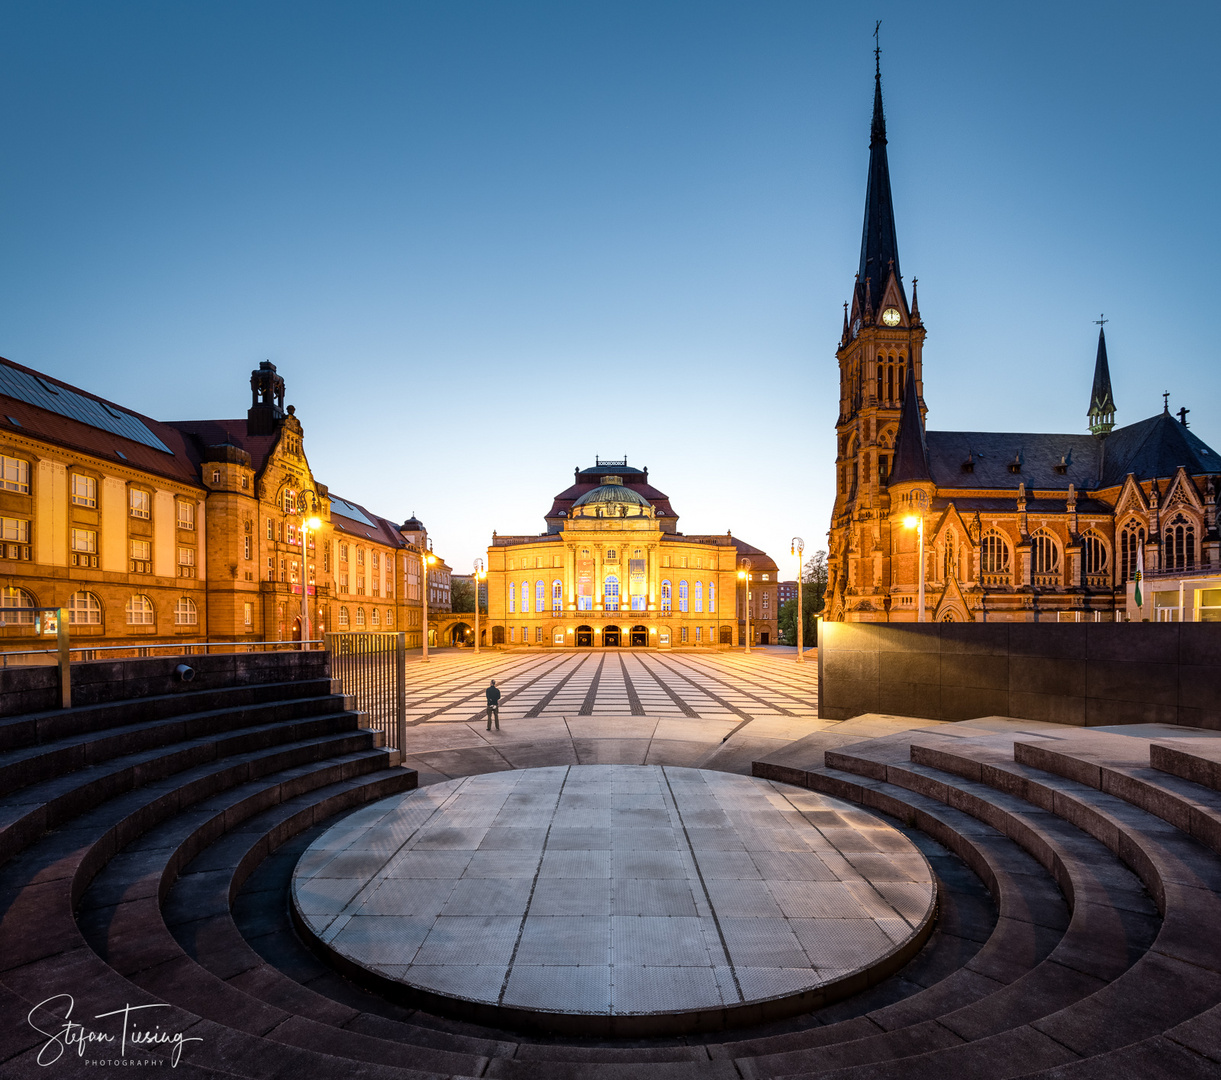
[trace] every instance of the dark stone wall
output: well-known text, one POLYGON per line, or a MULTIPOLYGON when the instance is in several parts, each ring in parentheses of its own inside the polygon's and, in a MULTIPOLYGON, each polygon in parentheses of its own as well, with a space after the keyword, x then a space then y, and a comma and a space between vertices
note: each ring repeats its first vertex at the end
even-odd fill
MULTIPOLYGON (((74 707, 162 695, 240 685, 324 677, 330 673, 330 653, 323 651, 282 651, 278 652, 176 656, 73 663, 71 669, 74 707), (187 664, 196 671, 192 682, 181 682, 174 672, 178 664, 187 664)), ((0 716, 13 716, 59 708, 58 666, 32 666, 0 669, 0 716)))
POLYGON ((1221 729, 1221 625, 1209 623, 1129 623, 853 624, 820 622, 818 646, 820 718, 846 719, 869 712, 954 721, 994 715, 1078 725, 1098 726, 1155 722, 1221 729))

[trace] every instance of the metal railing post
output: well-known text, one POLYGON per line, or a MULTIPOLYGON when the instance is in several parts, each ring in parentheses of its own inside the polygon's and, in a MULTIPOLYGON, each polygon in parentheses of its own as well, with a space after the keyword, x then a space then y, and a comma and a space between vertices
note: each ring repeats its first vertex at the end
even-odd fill
POLYGON ((71 707, 72 701, 70 656, 69 645, 68 614, 67 610, 60 607, 57 611, 57 622, 56 631, 57 635, 58 657, 61 706, 66 709, 71 707))
POLYGON ((402 632, 396 634, 396 662, 395 667, 396 689, 396 733, 397 747, 401 755, 405 753, 406 731, 405 657, 406 651, 406 634, 402 632))

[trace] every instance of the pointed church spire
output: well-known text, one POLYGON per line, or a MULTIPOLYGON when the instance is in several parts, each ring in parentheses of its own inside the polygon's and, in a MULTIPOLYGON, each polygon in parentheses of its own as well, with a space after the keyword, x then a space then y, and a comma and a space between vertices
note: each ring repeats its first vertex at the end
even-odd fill
POLYGON ((875 51, 875 93, 871 133, 869 170, 858 281, 871 287, 872 295, 880 299, 884 293, 892 263, 895 275, 900 276, 899 261, 886 148, 887 144, 880 72, 880 46, 875 51))
POLYGON ((889 479, 890 484, 911 481, 930 481, 931 477, 923 419, 920 412, 915 386, 914 374, 909 370, 905 379, 906 385, 892 467, 889 479))
POLYGON ((1113 428, 1116 409, 1113 397, 1107 355, 1104 330, 1105 316, 1096 321, 1100 328, 1093 384, 1088 415, 1091 433, 1097 435, 1107 435, 1113 428))

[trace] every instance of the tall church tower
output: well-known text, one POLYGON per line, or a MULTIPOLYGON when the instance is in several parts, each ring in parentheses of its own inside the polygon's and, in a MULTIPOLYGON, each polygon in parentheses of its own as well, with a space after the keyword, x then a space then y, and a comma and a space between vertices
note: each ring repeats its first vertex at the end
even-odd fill
POLYGON ((875 49, 875 93, 871 130, 869 167, 860 260, 850 304, 846 303, 842 336, 837 352, 840 377, 840 403, 837 424, 837 489, 829 539, 829 613, 831 617, 860 621, 885 621, 889 597, 891 544, 887 487, 908 379, 912 378, 922 421, 926 410, 923 400, 921 356, 925 330, 919 314, 914 282, 910 307, 901 275, 886 148, 887 144, 880 74, 880 50, 875 49))

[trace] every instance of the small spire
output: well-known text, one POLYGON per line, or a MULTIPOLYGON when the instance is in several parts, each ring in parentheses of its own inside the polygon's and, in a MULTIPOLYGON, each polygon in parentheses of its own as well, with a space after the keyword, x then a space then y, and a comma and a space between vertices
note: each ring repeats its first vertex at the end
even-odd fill
POLYGON ((1169 415, 1168 400, 1169 392, 1163 392, 1164 404, 1164 414, 1169 415))
POLYGON ((890 484, 908 481, 927 481, 932 479, 929 463, 924 424, 916 392, 914 372, 909 371, 906 380, 905 394, 899 424, 899 430, 895 446, 894 457, 889 480, 890 484))
POLYGON ((1104 325, 1107 320, 1102 316, 1096 322, 1100 327, 1095 369, 1088 416, 1091 433, 1095 435, 1108 435, 1114 427, 1114 416, 1116 409, 1113 397, 1106 347, 1104 325))
MULTIPOLYGON (((869 285, 880 301, 888 280, 887 269, 892 269, 897 278, 902 279, 899 259, 886 148, 887 141, 880 75, 880 45, 875 50, 875 90, 870 142, 870 156, 856 299, 858 304, 863 302, 863 295, 869 285)), ((880 27, 879 22, 875 28, 876 38, 880 27)))
POLYGON ((918 278, 913 277, 912 286, 913 284, 913 290, 911 312, 911 320, 913 324, 919 325, 920 319, 917 290, 918 278))
POLYGON ((844 318, 843 325, 842 340, 846 342, 849 337, 848 303, 844 301, 844 318))

